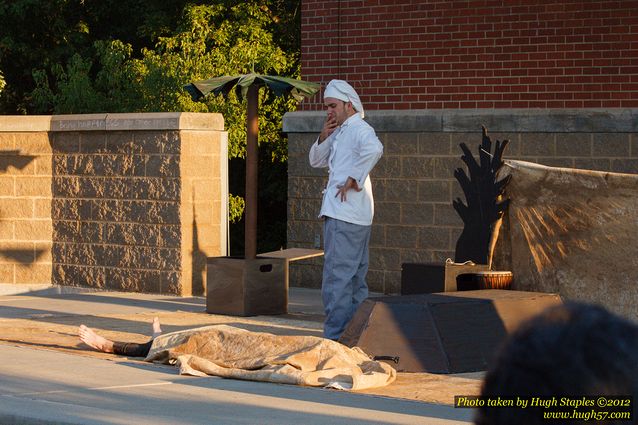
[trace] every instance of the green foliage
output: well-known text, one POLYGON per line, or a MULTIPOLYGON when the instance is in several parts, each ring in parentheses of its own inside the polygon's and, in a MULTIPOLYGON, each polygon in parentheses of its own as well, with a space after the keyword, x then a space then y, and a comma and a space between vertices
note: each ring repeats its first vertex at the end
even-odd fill
POLYGON ((233 223, 237 222, 241 219, 243 212, 245 208, 245 201, 242 197, 229 194, 229 220, 233 223))
POLYGON ((6 79, 6 86, 0 97, 0 113, 29 113, 28 89, 34 87, 30 72, 37 67, 49 67, 56 63, 65 62, 76 52, 81 52, 87 40, 87 30, 80 11, 81 0, 14 0, 0 2, 0 67, 6 79))
MULTIPOLYGON (((229 158, 244 157, 246 136, 245 121, 246 107, 233 94, 227 98, 209 96, 204 103, 194 102, 181 87, 186 83, 215 76, 244 74, 250 72, 253 68, 261 73, 296 76, 299 70, 297 53, 287 54, 274 42, 272 33, 266 28, 270 18, 268 10, 254 3, 240 2, 233 7, 211 6, 190 6, 186 8, 182 22, 174 36, 160 39, 154 51, 146 50, 139 70, 146 73, 143 81, 145 100, 157 108, 168 107, 174 110, 219 112, 224 115, 229 136, 229 158), (157 85, 163 81, 172 86, 158 94, 157 85)), ((294 108, 295 102, 288 99, 278 98, 263 90, 260 97, 260 143, 282 144, 279 132, 283 113, 294 108)), ((277 160, 286 160, 285 149, 279 149, 277 160)))
MULTIPOLYGON (((264 74, 299 77, 299 0, 266 0, 262 1, 222 0, 193 3, 185 1, 165 2, 161 0, 74 0, 15 0, 11 6, 0 4, 0 24, 9 20, 18 33, 8 33, 0 38, 0 70, 12 69, 7 75, 7 89, 1 93, 0 112, 14 108, 17 113, 59 114, 113 112, 215 112, 223 114, 229 137, 229 159, 244 158, 246 137, 246 106, 232 94, 227 98, 209 96, 202 102, 194 102, 182 87, 189 82, 218 76, 243 74, 253 71, 264 74), (48 38, 52 51, 48 52, 45 46, 34 46, 23 30, 30 12, 49 25, 48 38), (20 77, 6 62, 13 58, 25 74, 20 77), (110 18, 116 24, 105 24, 110 18), (111 34, 106 28, 115 28, 111 34)), ((268 198, 268 202, 279 202, 275 209, 284 226, 273 224, 273 235, 266 235, 266 239, 276 239, 275 245, 285 243, 285 187, 286 141, 281 135, 281 119, 284 113, 297 107, 294 99, 277 97, 263 88, 260 94, 259 138, 260 148, 260 189, 269 189, 274 183, 278 196, 268 198)), ((240 220, 243 210, 243 187, 231 181, 230 211, 232 221, 240 220)), ((233 160, 231 166, 231 176, 241 174, 232 169, 243 166, 243 161, 233 160)), ((269 206, 260 210, 260 215, 268 213, 269 206)), ((260 196, 265 196, 271 190, 260 190, 260 196)))
POLYGON ((95 51, 94 43, 99 40, 119 40, 132 46, 136 55, 144 48, 154 46, 158 36, 169 35, 174 29, 184 7, 190 0, 5 0, 0 2, 0 67, 6 79, 7 87, 0 95, 0 114, 19 114, 34 113, 34 105, 29 95, 36 85, 31 73, 36 69, 46 69, 48 78, 53 78, 52 67, 56 64, 68 64, 74 55, 78 54, 85 59, 91 59, 95 51))
POLYGON ((49 86, 45 70, 35 70, 33 76, 36 83, 36 88, 32 93, 33 102, 45 111, 52 108, 54 112, 60 114, 78 111, 89 111, 102 112, 103 99, 100 93, 95 90, 89 72, 92 64, 76 54, 71 59, 65 71, 58 63, 52 67, 52 73, 57 80, 58 91, 54 92, 49 86))
MULTIPOLYGON (((58 63, 50 68, 52 78, 48 79, 45 70, 35 70, 33 76, 37 86, 31 93, 35 113, 153 112, 168 111, 218 112, 223 114, 229 134, 229 158, 244 157, 246 133, 245 124, 245 106, 232 94, 227 98, 210 96, 203 102, 194 102, 182 88, 185 83, 214 76, 243 74, 255 69, 264 74, 297 76, 299 72, 298 52, 286 53, 275 42, 267 26, 272 18, 268 9, 253 3, 240 3, 231 7, 221 5, 187 6, 179 26, 172 37, 160 37, 154 49, 143 49, 139 59, 132 58, 132 46, 119 41, 98 41, 94 44, 95 58, 83 58, 75 54, 63 69, 58 63)), ((293 99, 275 97, 263 89, 260 98, 260 143, 271 143, 278 146, 273 151, 273 161, 286 161, 286 146, 279 134, 282 114, 295 108, 296 103, 293 99)))
POLYGON ((53 65, 50 70, 54 84, 53 89, 49 84, 48 73, 42 69, 34 69, 33 76, 36 87, 31 93, 34 112, 41 113, 69 114, 74 113, 121 112, 143 111, 139 97, 140 93, 136 83, 133 66, 135 61, 131 60, 131 46, 118 41, 105 42, 97 40, 94 44, 98 59, 98 63, 94 64, 92 60, 83 58, 78 54, 74 55, 64 68, 59 64, 53 65))

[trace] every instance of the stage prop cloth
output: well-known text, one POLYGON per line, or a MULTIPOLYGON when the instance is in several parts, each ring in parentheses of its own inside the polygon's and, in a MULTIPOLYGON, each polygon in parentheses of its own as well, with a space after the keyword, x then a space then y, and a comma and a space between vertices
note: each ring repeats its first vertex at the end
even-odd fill
POLYGON ((527 162, 508 160, 500 171, 500 178, 512 177, 505 193, 510 200, 509 210, 505 217, 494 252, 494 268, 513 271, 512 290, 558 293, 565 300, 576 300, 601 304, 616 313, 638 321, 638 287, 636 281, 638 267, 638 175, 552 167, 527 162))
POLYGON ((200 376, 212 375, 227 378, 323 387, 330 387, 345 390, 357 390, 385 386, 394 381, 396 377, 396 371, 386 363, 375 361, 358 348, 349 348, 337 342, 315 336, 280 336, 262 332, 253 332, 225 325, 216 325, 162 335, 155 339, 148 355, 145 360, 178 365, 181 374, 200 376))

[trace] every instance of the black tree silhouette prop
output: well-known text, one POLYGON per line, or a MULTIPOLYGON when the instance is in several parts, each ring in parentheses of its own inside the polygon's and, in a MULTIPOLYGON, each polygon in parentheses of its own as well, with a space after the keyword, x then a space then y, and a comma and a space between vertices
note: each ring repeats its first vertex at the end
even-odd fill
POLYGON ((462 142, 460 146, 464 154, 460 157, 466 165, 469 172, 469 178, 463 169, 457 168, 454 173, 464 193, 467 205, 458 197, 453 202, 453 206, 463 221, 464 228, 456 244, 455 262, 464 262, 470 260, 478 264, 489 264, 490 256, 490 245, 495 225, 502 217, 509 204, 509 199, 503 199, 504 189, 510 180, 510 176, 496 182, 496 174, 503 164, 502 156, 505 148, 510 141, 506 140, 502 142, 496 141, 493 155, 492 152, 492 142, 484 125, 482 131, 482 142, 479 148, 479 164, 475 159, 466 145, 462 142))

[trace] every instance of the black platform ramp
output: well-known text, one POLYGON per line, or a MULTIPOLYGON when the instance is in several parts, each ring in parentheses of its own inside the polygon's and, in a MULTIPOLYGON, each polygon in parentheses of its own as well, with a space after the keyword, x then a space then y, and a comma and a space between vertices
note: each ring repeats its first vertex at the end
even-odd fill
POLYGON ((487 369, 502 342, 520 323, 550 306, 560 304, 562 299, 556 294, 502 290, 479 290, 458 292, 372 298, 365 301, 360 307, 339 341, 350 347, 357 346, 371 356, 398 357, 398 363, 392 365, 399 371, 408 372, 455 373, 483 371, 487 369))

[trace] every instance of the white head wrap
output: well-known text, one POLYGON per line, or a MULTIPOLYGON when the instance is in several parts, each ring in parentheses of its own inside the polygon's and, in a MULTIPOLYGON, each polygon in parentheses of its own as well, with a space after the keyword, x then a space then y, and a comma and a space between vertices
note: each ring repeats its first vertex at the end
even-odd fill
POLYGON ((338 99, 347 102, 351 102, 355 111, 359 112, 362 119, 364 116, 364 109, 357 93, 352 86, 345 81, 334 79, 329 82, 324 91, 324 99, 329 97, 338 99))

